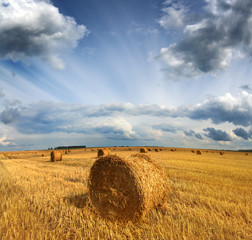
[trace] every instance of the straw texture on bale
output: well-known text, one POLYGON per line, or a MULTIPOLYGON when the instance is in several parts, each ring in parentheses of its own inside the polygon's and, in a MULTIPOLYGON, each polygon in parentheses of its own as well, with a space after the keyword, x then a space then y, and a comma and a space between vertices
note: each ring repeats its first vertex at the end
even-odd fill
POLYGON ((114 155, 109 155, 98 159, 93 165, 91 169, 88 181, 89 195, 92 204, 101 216, 112 221, 138 221, 150 210, 155 207, 163 205, 167 201, 168 195, 168 181, 164 169, 147 155, 138 153, 124 158, 114 155))
POLYGON ((203 153, 199 150, 197 150, 196 153, 197 155, 201 155, 203 153))
POLYGON ((97 157, 105 156, 109 154, 110 154, 110 150, 106 148, 107 149, 99 149, 97 155, 97 157))
POLYGON ((148 149, 146 148, 140 148, 140 153, 147 153, 148 151, 148 149))
POLYGON ((62 161, 62 152, 60 151, 52 151, 51 154, 51 160, 52 162, 57 161, 62 161))

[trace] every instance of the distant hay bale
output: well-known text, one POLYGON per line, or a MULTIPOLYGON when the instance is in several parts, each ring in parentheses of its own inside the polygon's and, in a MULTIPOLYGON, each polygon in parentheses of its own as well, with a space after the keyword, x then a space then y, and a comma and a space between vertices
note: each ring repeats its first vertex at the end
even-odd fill
POLYGON ((224 155, 224 152, 219 152, 220 155, 224 155))
POLYGON ((155 152, 159 152, 159 149, 155 149, 155 152))
POLYGON ((97 153, 97 157, 100 158, 98 157, 109 155, 111 153, 109 149, 107 148, 103 148, 105 149, 99 149, 97 153))
POLYGON ((51 154, 51 160, 52 162, 57 161, 62 161, 62 152, 60 151, 52 151, 51 154))
POLYGON ((72 152, 70 151, 72 150, 67 150, 68 153, 72 152))
POLYGON ((148 149, 146 148, 140 148, 140 153, 147 153, 148 151, 148 149))
POLYGON ((197 150, 196 153, 198 155, 202 155, 202 152, 199 150, 197 150))
POLYGON ((162 206, 167 201, 168 195, 168 182, 166 174, 163 168, 147 155, 138 153, 124 158, 114 155, 109 155, 98 159, 93 165, 91 169, 88 181, 89 195, 92 204, 101 216, 112 221, 138 221, 150 210, 158 206, 162 206))
POLYGON ((127 149, 130 151, 131 151, 131 148, 127 149))
POLYGON ((190 151, 193 153, 195 153, 195 151, 193 150, 190 151))
POLYGON ((152 149, 150 148, 148 148, 148 151, 152 151, 152 149))
POLYGON ((249 153, 244 154, 247 156, 248 154, 249 153))
POLYGON ((44 157, 44 154, 41 154, 42 157, 44 157))
POLYGON ((67 151, 66 149, 65 154, 68 154, 68 150, 67 151))
POLYGON ((174 149, 170 149, 170 151, 174 152, 175 150, 174 149))
POLYGON ((164 150, 160 148, 159 151, 160 151, 164 150))

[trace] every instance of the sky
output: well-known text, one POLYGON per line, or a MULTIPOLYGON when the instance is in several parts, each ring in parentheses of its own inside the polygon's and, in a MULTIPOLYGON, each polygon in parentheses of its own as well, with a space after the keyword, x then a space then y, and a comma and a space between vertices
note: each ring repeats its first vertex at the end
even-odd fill
POLYGON ((157 146, 220 149, 252 149, 252 2, 247 0, 79 0, 0 0, 0 151, 43 149, 51 147, 76 145, 97 146, 157 146))

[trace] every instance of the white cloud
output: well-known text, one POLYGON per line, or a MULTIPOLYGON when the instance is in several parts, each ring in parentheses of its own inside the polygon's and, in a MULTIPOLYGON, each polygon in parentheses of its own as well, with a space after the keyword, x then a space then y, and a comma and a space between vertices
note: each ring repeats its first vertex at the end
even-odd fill
POLYGON ((166 1, 164 4, 166 5, 162 10, 164 14, 163 15, 159 21, 159 24, 164 28, 167 30, 176 28, 183 27, 185 23, 186 9, 180 2, 178 3, 173 3, 170 1, 166 1))
POLYGON ((15 61, 21 60, 25 62, 32 57, 38 57, 48 61, 51 65, 57 69, 64 69, 64 64, 62 60, 59 56, 66 51, 76 47, 79 40, 89 33, 87 29, 84 25, 78 25, 73 18, 60 14, 58 9, 52 5, 49 1, 31 0, 2 0, 0 3, 0 58, 9 58, 15 61))

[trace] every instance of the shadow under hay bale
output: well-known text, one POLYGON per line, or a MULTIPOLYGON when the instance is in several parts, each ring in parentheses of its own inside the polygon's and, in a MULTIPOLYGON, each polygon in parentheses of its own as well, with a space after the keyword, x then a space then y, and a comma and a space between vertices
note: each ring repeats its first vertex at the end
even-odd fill
POLYGON ((100 158, 98 157, 109 155, 111 153, 109 149, 105 148, 106 149, 99 149, 97 153, 97 157, 100 158))
POLYGON ((88 193, 84 193, 86 194, 74 195, 76 196, 65 197, 64 200, 65 200, 71 204, 72 205, 73 205, 78 208, 83 208, 87 205, 89 201, 88 197, 88 193))
POLYGON ((58 161, 62 161, 62 152, 60 151, 52 151, 51 154, 51 162, 58 161))
POLYGON ((89 195, 92 204, 98 213, 103 217, 112 221, 139 221, 150 210, 158 206, 162 206, 167 201, 168 195, 168 180, 164 169, 157 163, 148 156, 139 153, 125 158, 120 157, 116 155, 109 155, 98 159, 93 165, 91 169, 88 181, 89 195))
POLYGON ((148 151, 148 149, 146 148, 140 148, 140 153, 147 153, 148 151))

